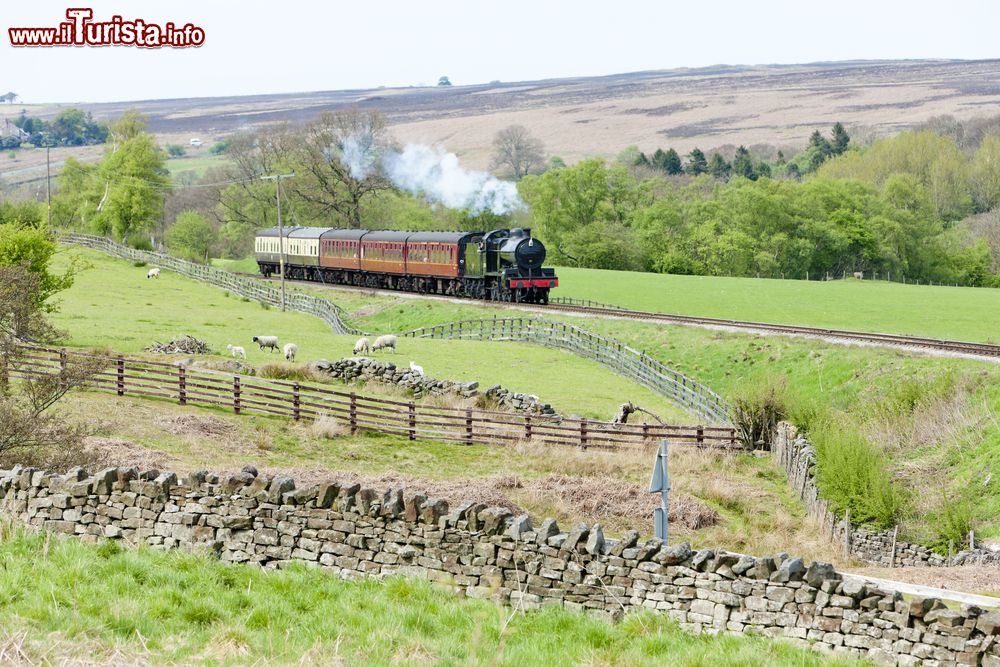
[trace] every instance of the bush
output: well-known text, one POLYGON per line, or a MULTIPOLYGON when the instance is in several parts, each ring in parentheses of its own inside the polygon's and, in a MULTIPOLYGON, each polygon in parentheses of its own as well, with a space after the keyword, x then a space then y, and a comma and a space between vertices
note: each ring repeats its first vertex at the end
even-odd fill
POLYGON ((888 458, 882 450, 851 427, 830 417, 812 426, 810 437, 816 449, 817 463, 817 482, 821 494, 840 510, 850 509, 853 523, 869 523, 882 528, 890 528, 896 523, 904 508, 906 499, 902 490, 894 483, 889 469, 888 458))
POLYGON ((147 266, 147 262, 139 260, 133 262, 133 266, 139 268, 147 266))
POLYGON ((949 547, 954 546, 958 551, 966 547, 969 533, 972 529, 973 531, 977 505, 972 493, 965 491, 954 497, 943 497, 938 511, 931 514, 929 518, 929 526, 934 533, 929 544, 930 548, 942 554, 948 553, 949 547))
POLYGON ((777 425, 787 415, 785 383, 782 379, 776 380, 770 378, 746 388, 733 402, 732 415, 738 434, 738 438, 748 452, 762 445, 769 449, 775 437, 777 425))
POLYGON ((306 381, 320 381, 325 378, 318 375, 313 371, 304 365, 297 365, 285 363, 268 363, 260 366, 257 371, 258 376, 266 378, 297 382, 306 381))

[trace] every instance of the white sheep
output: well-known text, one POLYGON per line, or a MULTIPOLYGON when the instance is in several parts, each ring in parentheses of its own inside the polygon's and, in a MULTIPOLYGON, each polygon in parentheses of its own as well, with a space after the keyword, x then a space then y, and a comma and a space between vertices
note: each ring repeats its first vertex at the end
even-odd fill
POLYGON ((289 361, 294 361, 296 355, 298 351, 298 346, 293 343, 286 343, 283 348, 284 358, 289 361))
POLYGON ((412 372, 422 376, 425 374, 423 368, 411 360, 409 364, 411 371, 412 372))
POLYGON ((160 274, 160 268, 155 267, 150 269, 147 273, 147 279, 152 278, 158 278, 160 274))
POLYGON ((394 335, 383 335, 376 338, 371 348, 371 352, 378 350, 391 348, 394 353, 396 352, 397 337, 394 335))
POLYGON ((230 344, 227 344, 226 348, 232 355, 235 358, 239 357, 240 358, 246 359, 246 354, 245 349, 241 346, 234 346, 230 344))
POLYGON ((370 349, 370 342, 367 337, 363 337, 358 339, 353 349, 353 354, 357 355, 362 352, 369 353, 370 349))
POLYGON ((276 351, 279 349, 277 336, 253 336, 251 341, 256 343, 260 346, 260 350, 264 350, 266 348, 276 351))

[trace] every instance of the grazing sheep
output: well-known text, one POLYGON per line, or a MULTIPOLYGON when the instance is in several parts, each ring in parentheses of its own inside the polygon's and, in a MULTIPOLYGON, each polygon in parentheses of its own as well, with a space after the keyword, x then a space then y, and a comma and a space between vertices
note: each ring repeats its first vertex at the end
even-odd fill
POLYGON ((150 269, 147 273, 147 279, 152 278, 158 278, 160 274, 160 268, 155 267, 150 269))
POLYGON ((294 361, 296 355, 298 351, 298 346, 293 343, 286 343, 283 348, 284 358, 289 361, 294 361))
POLYGON ((353 354, 357 355, 362 352, 369 353, 371 347, 369 339, 366 337, 361 337, 356 343, 353 349, 353 354))
POLYGON ((231 353, 234 358, 240 357, 241 358, 246 359, 246 354, 245 349, 241 346, 234 346, 230 344, 227 344, 226 349, 231 353))
POLYGON ((378 350, 391 348, 394 353, 396 352, 397 337, 394 335, 383 335, 376 338, 371 348, 371 352, 378 350))
POLYGON ((261 350, 267 348, 276 352, 279 348, 278 345, 278 336, 253 336, 251 341, 258 344, 261 350))
POLYGON ((412 372, 422 376, 424 375, 424 369, 411 360, 409 365, 412 372))

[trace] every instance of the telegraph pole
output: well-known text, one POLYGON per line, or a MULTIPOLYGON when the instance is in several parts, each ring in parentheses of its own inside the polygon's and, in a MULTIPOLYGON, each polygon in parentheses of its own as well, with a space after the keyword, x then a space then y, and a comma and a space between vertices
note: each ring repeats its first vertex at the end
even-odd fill
POLYGON ((283 226, 281 214, 280 191, 280 179, 293 177, 294 173, 277 175, 263 176, 260 180, 274 180, 276 185, 276 193, 277 215, 279 234, 279 262, 280 274, 281 296, 281 310, 285 311, 285 303, 286 299, 285 294, 285 240, 283 232, 283 226))

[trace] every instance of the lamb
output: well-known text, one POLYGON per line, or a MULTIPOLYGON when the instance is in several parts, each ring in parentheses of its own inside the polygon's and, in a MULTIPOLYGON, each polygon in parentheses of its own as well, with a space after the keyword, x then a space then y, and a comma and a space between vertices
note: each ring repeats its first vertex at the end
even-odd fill
POLYGON ((234 358, 240 357, 241 358, 246 359, 246 354, 245 349, 241 346, 234 346, 230 344, 227 344, 226 349, 231 353, 234 358))
POLYGON ((253 336, 251 341, 256 343, 260 346, 260 350, 267 348, 276 352, 279 349, 278 344, 278 336, 253 336))
POLYGON ((358 339, 353 349, 353 354, 357 355, 362 352, 369 353, 371 347, 369 339, 367 337, 363 337, 358 339))
POLYGON ((160 274, 160 268, 155 267, 150 269, 147 273, 147 279, 152 278, 158 278, 160 274))
POLYGON ((412 372, 422 376, 425 374, 423 368, 411 360, 409 365, 412 372))
POLYGON ((394 353, 396 352, 397 335, 383 335, 376 338, 371 348, 371 352, 378 350, 391 348, 394 353))
POLYGON ((296 355, 298 351, 298 346, 293 343, 286 343, 283 348, 284 358, 289 361, 294 361, 296 355))

